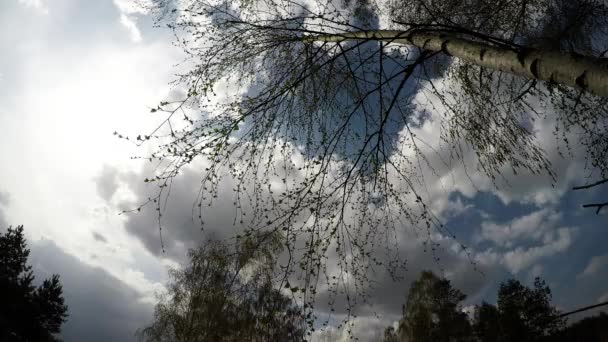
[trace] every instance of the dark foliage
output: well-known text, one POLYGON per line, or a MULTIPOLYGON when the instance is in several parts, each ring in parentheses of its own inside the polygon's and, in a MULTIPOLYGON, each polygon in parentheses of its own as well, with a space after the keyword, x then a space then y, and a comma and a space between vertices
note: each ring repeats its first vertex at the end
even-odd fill
POLYGON ((27 262, 30 251, 27 246, 23 232, 23 225, 14 229, 10 226, 5 233, 0 235, 0 341, 58 341, 57 335, 67 317, 67 307, 64 303, 61 285, 57 274, 48 279, 45 279, 41 285, 37 287, 33 284, 34 278, 33 272, 27 262))
POLYGON ((541 278, 535 278, 533 289, 523 285, 517 280, 511 279, 501 284, 498 295, 497 307, 483 302, 476 312, 474 326, 477 337, 482 341, 539 341, 546 337, 556 333, 564 326, 565 320, 560 318, 558 310, 551 305, 551 290, 541 278))
POLYGON ((585 318, 567 327, 567 328, 551 337, 548 341, 553 342, 604 342, 608 341, 608 314, 602 312, 598 315, 585 318))
POLYGON ((302 310, 285 294, 272 286, 271 279, 276 243, 271 242, 266 241, 261 245, 261 240, 249 239, 240 242, 234 250, 219 241, 190 251, 190 262, 186 267, 171 270, 172 281, 168 284, 168 292, 156 306, 154 320, 152 324, 139 332, 141 340, 150 342, 173 341, 191 342, 196 341, 276 341, 281 342, 302 341, 306 330, 305 322, 302 310))
POLYGON ((413 283, 409 291, 406 304, 403 309, 403 316, 396 331, 390 328, 385 331, 385 341, 436 341, 440 342, 459 341, 466 341, 472 332, 466 314, 461 311, 460 303, 467 297, 461 291, 452 287, 449 280, 438 277, 430 271, 424 271, 418 280, 413 283))
MULTIPOLYGON (((466 298, 464 294, 451 286, 450 281, 438 277, 429 271, 423 271, 419 279, 410 288, 403 315, 396 330, 391 327, 387 328, 384 335, 384 342, 423 341, 477 341, 481 342, 532 341, 567 341, 560 338, 566 334, 579 334, 581 329, 574 326, 564 330, 565 321, 551 304, 551 291, 542 279, 536 278, 532 288, 526 287, 514 278, 503 282, 499 288, 497 306, 484 302, 476 308, 471 323, 458 304, 466 298)), ((584 324, 598 326, 599 321, 584 324)))

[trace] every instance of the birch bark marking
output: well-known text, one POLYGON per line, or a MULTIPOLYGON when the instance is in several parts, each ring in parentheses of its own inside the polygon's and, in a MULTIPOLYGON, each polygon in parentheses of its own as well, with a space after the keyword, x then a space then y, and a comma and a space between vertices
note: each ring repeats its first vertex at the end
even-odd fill
POLYGON ((302 39, 306 44, 317 41, 328 42, 339 42, 351 40, 381 40, 393 43, 411 45, 427 50, 443 53, 480 66, 510 73, 532 79, 537 79, 561 84, 584 90, 603 97, 608 97, 608 59, 604 59, 590 56, 580 56, 556 51, 542 50, 530 48, 510 49, 459 37, 451 33, 429 32, 410 32, 394 30, 377 30, 373 31, 361 31, 336 34, 309 36, 302 39))

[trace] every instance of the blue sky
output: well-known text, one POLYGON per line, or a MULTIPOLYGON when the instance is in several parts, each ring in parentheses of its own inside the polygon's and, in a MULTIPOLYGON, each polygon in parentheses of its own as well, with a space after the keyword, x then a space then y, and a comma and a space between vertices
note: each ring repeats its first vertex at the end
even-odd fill
MULTIPOLYGON (((144 11, 129 5, 129 0, 9 0, 0 2, 0 42, 5 48, 0 56, 0 228, 23 224, 32 250, 31 262, 39 279, 59 272, 71 315, 62 332, 66 341, 132 341, 134 330, 150 321, 156 292, 163 290, 167 268, 183 260, 185 251, 202 237, 199 228, 189 219, 199 180, 195 169, 187 170, 176 184, 166 216, 167 254, 161 254, 153 211, 134 215, 117 215, 125 204, 145 199, 152 189, 142 183, 150 168, 129 157, 147 153, 113 137, 113 131, 140 132, 155 126, 161 118, 150 115, 149 109, 172 92, 168 84, 182 55, 171 44, 171 34, 154 27, 144 11)), ((464 305, 494 300, 499 282, 513 276, 528 284, 538 274, 548 281, 554 293, 554 304, 566 310, 608 299, 608 215, 581 208, 581 204, 608 199, 608 186, 575 193, 570 188, 587 182, 583 156, 557 157, 549 121, 540 120, 535 128, 559 176, 554 188, 543 176, 506 174, 511 186, 502 183, 497 190, 483 175, 472 173, 469 180, 458 167, 439 171, 439 180, 430 182, 429 200, 434 210, 463 243, 470 247, 484 270, 483 276, 455 249, 451 240, 445 239, 445 275, 470 297, 464 305)), ((366 341, 398 318, 408 285, 422 268, 440 269, 428 254, 423 253, 418 243, 406 240, 399 241, 410 266, 404 282, 385 281, 375 291, 378 317, 363 309, 354 332, 366 341)), ((230 226, 233 210, 221 204, 214 212, 215 227, 230 226)), ((420 135, 432 138, 438 129, 430 123, 419 129, 420 135)), ((344 332, 334 327, 323 333, 339 341, 344 332)))

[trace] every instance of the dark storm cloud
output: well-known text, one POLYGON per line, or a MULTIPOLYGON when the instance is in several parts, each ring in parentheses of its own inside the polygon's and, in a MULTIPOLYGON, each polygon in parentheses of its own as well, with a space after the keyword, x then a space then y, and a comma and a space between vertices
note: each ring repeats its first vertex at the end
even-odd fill
MULTIPOLYGON (((207 210, 203 217, 205 223, 203 232, 198 216, 198 210, 194 211, 200 186, 201 175, 192 168, 182 170, 173 182, 170 191, 170 196, 165 208, 163 199, 163 207, 161 220, 163 245, 166 253, 164 255, 181 261, 185 256, 187 249, 194 247, 205 238, 225 238, 232 235, 239 227, 235 226, 234 221, 235 214, 232 195, 232 187, 229 181, 222 182, 220 186, 220 195, 213 204, 213 210, 207 210)), ((138 211, 131 212, 126 214, 127 218, 125 225, 127 232, 141 240, 146 248, 153 254, 158 255, 162 254, 158 217, 155 204, 151 203, 138 211)), ((136 196, 136 200, 120 203, 121 209, 133 209, 156 193, 157 188, 149 183, 144 183, 143 179, 151 174, 151 168, 145 167, 141 174, 134 174, 120 177, 136 196)))
POLYGON ((99 268, 86 265, 75 257, 66 253, 53 242, 48 240, 43 240, 29 244, 31 251, 30 262, 33 267, 37 281, 39 282, 53 274, 59 274, 62 285, 65 299, 69 309, 69 318, 62 328, 62 337, 67 342, 88 341, 93 342, 120 341, 133 341, 135 331, 149 322, 152 316, 152 305, 141 302, 143 296, 123 282, 99 268))

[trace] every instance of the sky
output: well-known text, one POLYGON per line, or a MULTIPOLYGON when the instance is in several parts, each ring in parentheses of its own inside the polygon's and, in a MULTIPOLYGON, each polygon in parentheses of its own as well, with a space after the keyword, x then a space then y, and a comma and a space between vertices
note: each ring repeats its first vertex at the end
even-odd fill
MULTIPOLYGON (((0 43, 4 48, 0 58, 0 227, 23 225, 32 253, 30 259, 38 281, 59 273, 70 315, 61 333, 65 341, 133 341, 135 330, 151 321, 156 297, 167 280, 167 268, 184 260, 185 251, 203 237, 192 219, 191 210, 200 182, 196 167, 188 168, 176 181, 165 217, 164 239, 166 252, 162 253, 153 210, 119 216, 120 211, 146 199, 152 189, 142 181, 150 172, 150 166, 130 158, 148 152, 116 138, 112 132, 144 132, 156 126, 162 117, 150 114, 150 109, 173 92, 169 85, 182 54, 171 45, 172 37, 166 30, 155 28, 145 11, 131 6, 129 0, 4 0, 0 2, 0 43)), ((554 304, 565 311, 608 299, 608 251, 604 243, 608 238, 608 215, 581 208, 581 204, 608 198, 608 186, 581 192, 571 191, 571 186, 585 184, 587 172, 580 154, 561 159, 555 149, 549 121, 538 120, 534 127, 556 170, 559 179, 554 188, 544 177, 522 174, 508 178, 510 183, 496 190, 484 176, 472 173, 467 181, 463 169, 453 168, 437 176, 442 182, 431 182, 430 196, 433 208, 471 250, 484 272, 475 271, 467 258, 451 249, 453 242, 446 238, 445 260, 441 268, 406 233, 398 242, 409 263, 405 280, 396 283, 383 273, 376 275, 378 286, 374 291, 374 308, 364 309, 354 321, 354 333, 363 341, 373 341, 384 328, 398 319, 408 286, 422 269, 432 269, 449 279, 468 296, 464 306, 495 300, 498 283, 512 276, 529 285, 535 276, 545 278, 553 291, 554 304)), ((233 210, 222 202, 214 212, 213 224, 218 231, 232 223, 233 210)), ((342 340, 347 335, 343 328, 330 327, 314 336, 315 340, 342 340)), ((440 128, 430 122, 419 128, 418 134, 432 136, 440 128)))

